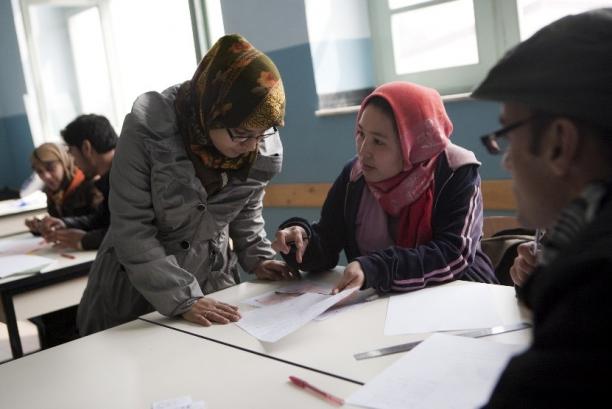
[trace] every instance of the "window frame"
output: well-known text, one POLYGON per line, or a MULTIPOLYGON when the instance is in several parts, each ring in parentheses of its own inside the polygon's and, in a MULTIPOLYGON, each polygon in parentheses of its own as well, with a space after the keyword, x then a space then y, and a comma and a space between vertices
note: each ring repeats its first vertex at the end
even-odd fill
MULTIPOLYGON (((46 5, 76 7, 97 7, 104 43, 104 52, 109 72, 109 83, 112 102, 112 114, 108 117, 118 131, 121 127, 121 123, 126 111, 121 97, 122 91, 118 74, 113 63, 117 59, 112 36, 110 4, 109 0, 14 0, 14 17, 16 25, 20 26, 18 39, 26 86, 26 93, 24 101, 33 142, 35 146, 45 142, 60 142, 59 133, 54 130, 47 108, 39 58, 39 46, 32 35, 33 27, 29 10, 29 6, 46 5)), ((217 0, 188 0, 194 41, 196 64, 210 47, 212 39, 207 22, 209 17, 208 2, 217 0)))
POLYGON ((417 83, 437 89, 443 95, 452 95, 470 92, 485 76, 488 71, 499 58, 513 45, 520 41, 518 9, 516 0, 472 0, 474 11, 476 35, 479 60, 478 64, 451 67, 406 74, 396 74, 391 28, 391 18, 393 14, 416 10, 451 2, 457 0, 432 0, 410 6, 402 7, 391 10, 386 0, 375 0, 369 2, 370 22, 372 29, 372 35, 376 80, 380 84, 392 81, 408 81, 417 83))

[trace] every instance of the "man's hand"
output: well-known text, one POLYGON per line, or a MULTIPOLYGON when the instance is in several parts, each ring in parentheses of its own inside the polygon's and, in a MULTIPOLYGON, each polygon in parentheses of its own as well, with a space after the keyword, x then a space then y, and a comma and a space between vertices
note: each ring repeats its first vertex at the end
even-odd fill
POLYGON ((297 263, 302 263, 302 258, 308 244, 308 240, 306 232, 301 226, 292 226, 278 231, 277 231, 275 239, 272 243, 272 248, 276 251, 284 254, 288 254, 291 248, 291 244, 294 244, 296 248, 296 259, 297 263))
POLYGON ((517 249, 518 254, 510 270, 510 275, 515 285, 522 286, 528 277, 537 266, 537 258, 533 251, 534 247, 534 242, 527 242, 519 245, 517 249))
POLYGON ((346 289, 353 288, 360 289, 365 281, 365 275, 359 262, 357 261, 353 261, 347 265, 343 273, 342 277, 332 291, 332 294, 336 294, 346 289))
POLYGON ((255 268, 254 272, 258 279, 267 280, 288 280, 299 279, 301 276, 296 272, 292 272, 289 266, 284 262, 276 260, 264 260, 255 268))
POLYGON ((54 247, 71 249, 82 250, 81 240, 85 236, 86 232, 84 230, 76 229, 69 229, 65 228, 63 229, 55 230, 44 236, 46 241, 54 244, 54 247))
POLYGON ((61 219, 49 216, 43 218, 39 225, 39 230, 41 234, 47 241, 52 241, 47 239, 47 235, 57 230, 66 228, 65 223, 61 219))
POLYGON ((191 306, 190 310, 182 314, 183 318, 189 321, 208 327, 213 323, 226 324, 238 321, 241 317, 237 306, 232 305, 217 301, 211 298, 204 297, 199 299, 191 306))

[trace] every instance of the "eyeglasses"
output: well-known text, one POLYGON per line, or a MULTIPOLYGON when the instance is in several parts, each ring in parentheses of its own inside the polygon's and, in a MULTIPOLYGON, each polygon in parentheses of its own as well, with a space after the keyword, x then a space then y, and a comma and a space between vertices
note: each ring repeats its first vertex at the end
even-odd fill
POLYGON ((534 115, 527 118, 508 125, 498 130, 483 136, 480 138, 483 144, 486 148, 489 153, 495 155, 501 154, 505 153, 509 144, 507 138, 507 133, 520 127, 528 123, 539 116, 534 115))
POLYGON ((239 128, 234 128, 233 130, 230 128, 226 128, 231 140, 239 143, 243 143, 251 139, 255 139, 257 143, 258 142, 264 139, 274 135, 278 132, 277 128, 274 126, 271 128, 273 132, 269 132, 262 134, 258 135, 254 135, 250 134, 239 128))

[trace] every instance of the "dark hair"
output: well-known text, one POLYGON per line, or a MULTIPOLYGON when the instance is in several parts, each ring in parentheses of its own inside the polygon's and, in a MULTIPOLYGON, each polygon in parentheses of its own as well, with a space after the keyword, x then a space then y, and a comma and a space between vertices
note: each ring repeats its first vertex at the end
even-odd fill
POLYGON ((118 138, 116 133, 107 118, 103 116, 94 114, 88 114, 79 116, 67 125, 60 133, 66 143, 70 146, 75 146, 81 149, 84 141, 88 140, 97 153, 106 153, 116 147, 118 138))
POLYGON ((392 108, 390 104, 384 97, 376 95, 371 98, 366 102, 366 106, 371 105, 376 107, 383 111, 393 123, 394 129, 396 130, 397 136, 399 133, 395 119, 395 116, 392 108))

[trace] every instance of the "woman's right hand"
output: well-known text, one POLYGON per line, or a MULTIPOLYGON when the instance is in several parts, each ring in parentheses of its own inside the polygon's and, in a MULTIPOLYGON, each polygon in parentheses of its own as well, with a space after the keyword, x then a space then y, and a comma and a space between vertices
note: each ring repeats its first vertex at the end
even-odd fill
POLYGON ((535 243, 533 242, 527 242, 519 245, 517 249, 518 256, 516 257, 512 266, 510 269, 510 275, 515 285, 522 286, 528 277, 537 266, 537 258, 533 251, 535 243))
POLYGON ((207 327, 212 325, 212 323, 226 324, 240 320, 241 316, 236 306, 217 301, 211 298, 204 297, 199 299, 191 306, 190 310, 182 314, 183 318, 187 320, 207 327))
POLYGON ((296 248, 296 259, 297 263, 302 263, 302 258, 308 244, 307 232, 301 226, 292 226, 287 228, 277 231, 275 239, 272 243, 272 247, 275 251, 287 254, 290 252, 292 243, 296 248))

